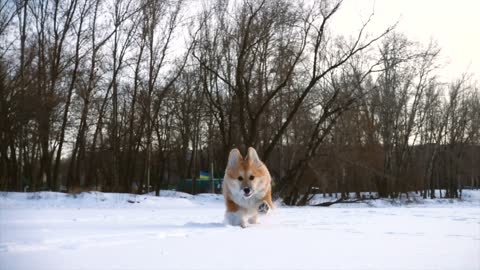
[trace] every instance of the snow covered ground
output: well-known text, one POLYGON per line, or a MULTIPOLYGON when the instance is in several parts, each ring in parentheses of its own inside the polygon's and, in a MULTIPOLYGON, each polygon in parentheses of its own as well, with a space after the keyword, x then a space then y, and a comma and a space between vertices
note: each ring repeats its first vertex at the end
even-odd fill
POLYGON ((223 225, 223 198, 217 195, 203 194, 192 196, 184 193, 162 192, 162 197, 99 193, 83 193, 76 196, 50 192, 32 193, 0 193, 0 269, 236 269, 480 269, 480 191, 464 191, 464 201, 442 200, 430 200, 405 204, 391 201, 381 201, 358 204, 340 204, 329 207, 280 207, 260 219, 261 223, 244 229, 223 225))

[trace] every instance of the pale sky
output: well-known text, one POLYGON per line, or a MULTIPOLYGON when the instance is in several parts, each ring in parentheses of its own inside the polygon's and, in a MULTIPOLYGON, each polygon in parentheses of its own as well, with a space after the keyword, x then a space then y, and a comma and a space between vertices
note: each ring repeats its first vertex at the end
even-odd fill
POLYGON ((399 20, 397 30, 405 34, 412 39, 427 44, 430 38, 436 39, 441 48, 441 54, 446 65, 441 74, 446 79, 453 79, 459 77, 463 72, 473 73, 476 79, 480 81, 480 0, 457 0, 453 1, 439 0, 344 0, 343 6, 336 15, 334 26, 334 31, 346 32, 358 29, 362 20, 366 20, 373 8, 375 13, 373 20, 369 29, 371 33, 380 33, 387 27, 399 20))

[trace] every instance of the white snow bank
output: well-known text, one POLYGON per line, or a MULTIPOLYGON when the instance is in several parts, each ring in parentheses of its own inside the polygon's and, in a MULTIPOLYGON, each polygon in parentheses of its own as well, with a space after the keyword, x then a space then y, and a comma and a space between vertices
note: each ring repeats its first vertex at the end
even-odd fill
MULTIPOLYGON (((437 199, 423 199, 421 195, 410 191, 407 198, 403 193, 400 198, 392 199, 388 199, 384 198, 380 199, 367 199, 372 197, 377 197, 376 193, 361 193, 366 199, 355 202, 346 202, 333 204, 329 207, 341 207, 339 208, 351 207, 423 207, 480 207, 480 190, 462 190, 461 199, 450 199, 440 198, 439 190, 436 190, 437 199)), ((333 202, 341 197, 337 193, 337 197, 333 196, 325 196, 322 194, 316 194, 310 202, 310 205, 314 205, 327 202, 333 202)), ((357 199, 355 193, 350 193, 349 198, 353 201, 357 199)), ((442 192, 443 196, 445 193, 443 190, 442 192)))
MULTIPOLYGON (((160 190, 160 197, 154 196, 154 191, 148 194, 140 195, 120 193, 85 192, 77 194, 70 194, 55 192, 35 192, 29 193, 7 192, 0 192, 0 208, 70 208, 139 208, 181 208, 195 207, 201 205, 223 204, 223 195, 219 194, 209 194, 209 193, 193 195, 181 192, 168 190, 160 190)), ((361 201, 350 203, 339 203, 329 206, 332 208, 354 208, 373 207, 377 208, 392 207, 476 207, 480 207, 480 190, 463 190, 461 199, 446 199, 442 198, 432 199, 424 199, 419 195, 411 192, 408 199, 404 195, 399 199, 378 199, 361 201)), ((318 194, 310 201, 310 205, 334 201, 338 199, 334 197, 326 196, 318 194)), ((355 198, 355 194, 351 193, 349 198, 355 198)), ((367 192, 362 195, 371 196, 367 192)), ((281 206, 281 200, 276 203, 281 206)))
POLYGON ((48 208, 104 208, 129 207, 133 208, 137 207, 166 208, 178 208, 193 207, 199 204, 206 204, 222 200, 223 202, 223 196, 214 194, 201 194, 194 196, 186 193, 171 191, 161 191, 160 197, 154 196, 154 193, 143 195, 139 195, 119 193, 85 192, 77 194, 70 194, 55 192, 37 192, 29 193, 7 192, 0 192, 0 208, 48 208))

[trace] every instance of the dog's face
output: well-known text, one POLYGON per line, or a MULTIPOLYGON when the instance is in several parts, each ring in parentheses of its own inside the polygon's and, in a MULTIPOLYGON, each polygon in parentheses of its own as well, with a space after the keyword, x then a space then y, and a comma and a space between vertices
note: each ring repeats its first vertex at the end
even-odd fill
POLYGON ((261 195, 265 193, 270 183, 270 176, 267 168, 259 158, 257 153, 254 148, 249 147, 247 156, 243 158, 238 149, 234 149, 230 152, 224 180, 228 186, 230 192, 234 195, 243 197, 244 199, 248 199, 257 194, 261 195))

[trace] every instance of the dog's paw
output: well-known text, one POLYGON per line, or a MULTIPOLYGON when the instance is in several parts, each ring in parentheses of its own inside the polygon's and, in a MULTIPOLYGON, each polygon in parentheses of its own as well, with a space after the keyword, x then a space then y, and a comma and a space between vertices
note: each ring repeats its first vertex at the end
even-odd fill
POLYGON ((270 208, 267 202, 265 201, 264 201, 259 205, 258 210, 261 213, 267 213, 270 209, 270 208))
POLYGON ((242 228, 246 228, 247 226, 247 221, 246 223, 243 219, 240 223, 240 227, 242 228))

